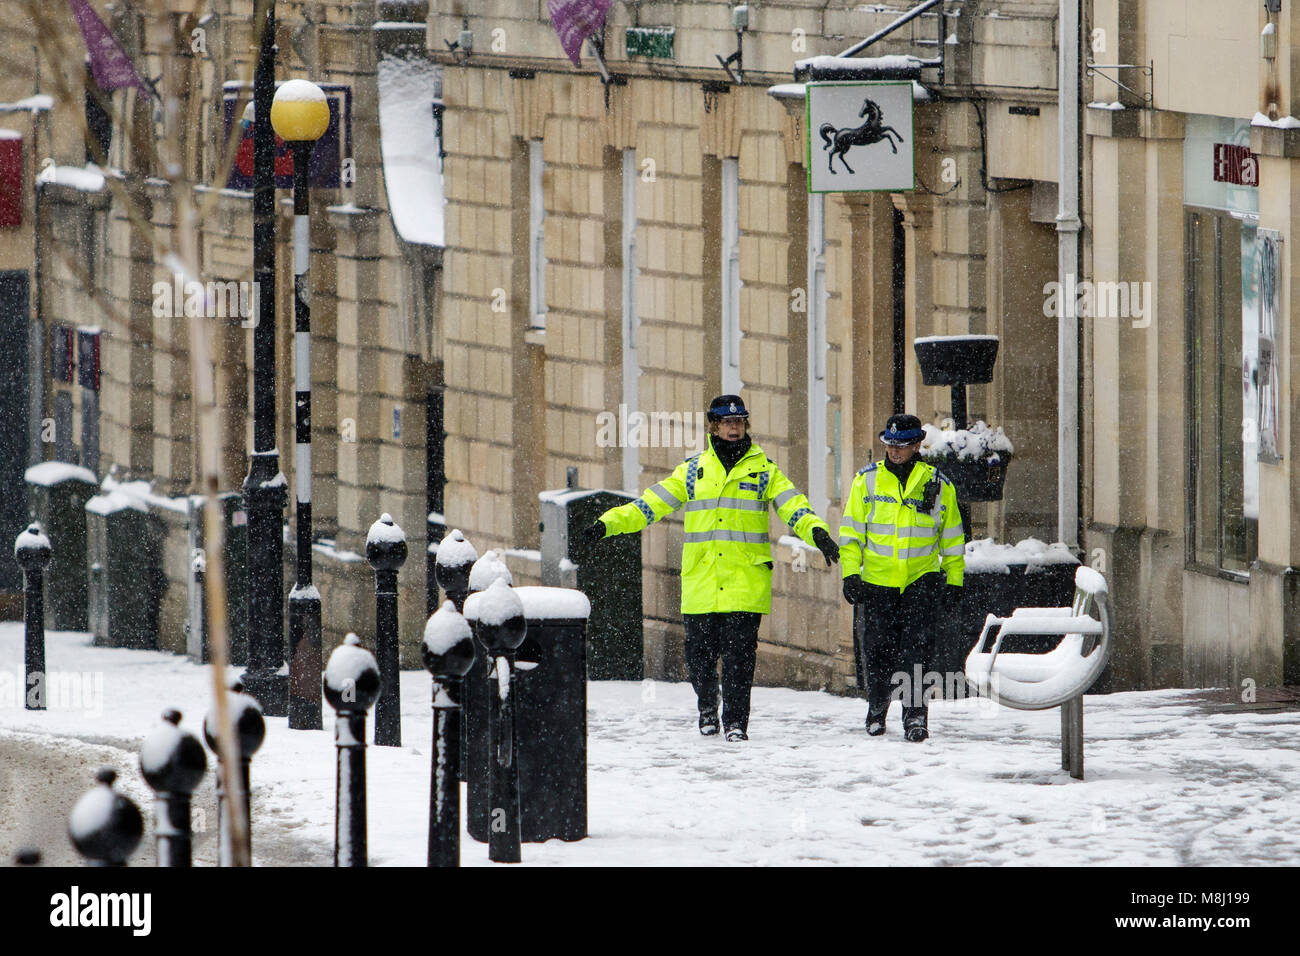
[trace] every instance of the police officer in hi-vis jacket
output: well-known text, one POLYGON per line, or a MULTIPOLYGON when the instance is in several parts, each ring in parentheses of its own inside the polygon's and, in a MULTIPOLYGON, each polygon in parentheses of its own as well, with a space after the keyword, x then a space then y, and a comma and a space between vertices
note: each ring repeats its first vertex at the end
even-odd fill
POLYGON ((709 441, 704 451, 683 461, 670 476, 648 488, 634 502, 608 510, 582 534, 588 546, 609 535, 634 533, 680 509, 685 509, 681 575, 686 665, 698 699, 700 733, 707 736, 719 733, 717 663, 722 662, 722 723, 727 741, 746 741, 760 617, 770 612, 772 564, 768 531, 769 504, 796 535, 821 550, 829 566, 840 554, 825 522, 813 512, 807 499, 748 436, 749 413, 739 395, 720 395, 708 407, 709 441))
POLYGON ((873 736, 883 735, 891 695, 902 696, 902 718, 906 740, 920 742, 928 737, 927 706, 916 676, 927 672, 942 605, 964 584, 964 538, 954 485, 940 472, 918 456, 924 433, 921 421, 913 415, 899 414, 890 417, 879 437, 886 447, 886 458, 858 471, 847 499, 839 539, 845 599, 865 605, 866 629, 863 651, 868 698, 867 733, 873 736))

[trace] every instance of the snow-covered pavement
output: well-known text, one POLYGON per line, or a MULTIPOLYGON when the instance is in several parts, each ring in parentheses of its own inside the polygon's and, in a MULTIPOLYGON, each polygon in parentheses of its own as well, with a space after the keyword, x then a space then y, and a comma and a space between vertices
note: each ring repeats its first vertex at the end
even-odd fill
MULTIPOLYGON (((896 705, 886 737, 868 739, 863 730, 864 703, 823 693, 756 688, 748 744, 698 736, 691 689, 686 684, 601 682, 589 685, 589 839, 574 843, 524 844, 524 864, 569 865, 860 864, 877 865, 1232 865, 1300 864, 1300 712, 1215 712, 1191 691, 1166 691, 1087 697, 1085 708, 1086 781, 1074 781, 1059 769, 1059 711, 1024 713, 973 700, 932 704, 930 741, 920 745, 903 742, 896 705)), ((121 787, 146 808, 150 793, 138 776, 137 748, 166 706, 183 710, 183 725, 197 732, 210 701, 208 671, 171 654, 90 647, 90 635, 52 632, 47 636, 47 666, 69 692, 44 713, 22 710, 22 625, 0 623, 0 736, 62 751, 83 746, 68 738, 117 748, 121 787)), ((424 865, 429 794, 430 678, 423 672, 402 673, 403 747, 368 749, 371 865, 424 865)), ((332 845, 334 772, 331 711, 324 731, 288 731, 285 718, 268 718, 268 739, 253 761, 255 858, 259 829, 271 826, 308 844, 332 845)), ((464 837, 464 865, 487 865, 486 846, 464 837)), ((0 831, 22 826, 23 821, 0 820, 0 831)))

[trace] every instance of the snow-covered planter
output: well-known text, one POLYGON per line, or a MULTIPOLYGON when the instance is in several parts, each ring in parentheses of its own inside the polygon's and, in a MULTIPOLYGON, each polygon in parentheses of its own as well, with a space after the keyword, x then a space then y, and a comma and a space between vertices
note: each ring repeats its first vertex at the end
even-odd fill
POLYGON ((955 484, 958 499, 964 501, 993 501, 1002 499, 1007 466, 1014 455, 1014 446, 1000 427, 990 428, 984 421, 977 421, 970 429, 941 428, 928 424, 922 426, 925 432, 920 452, 926 462, 935 466, 955 484))

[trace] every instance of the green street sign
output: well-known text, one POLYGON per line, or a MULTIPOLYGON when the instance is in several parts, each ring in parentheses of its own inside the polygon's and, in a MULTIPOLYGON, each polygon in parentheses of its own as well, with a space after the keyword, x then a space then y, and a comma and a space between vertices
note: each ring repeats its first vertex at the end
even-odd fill
POLYGON ((674 46, 675 28, 669 27, 660 28, 628 27, 625 31, 625 48, 627 57, 640 56, 670 59, 674 58, 674 46))

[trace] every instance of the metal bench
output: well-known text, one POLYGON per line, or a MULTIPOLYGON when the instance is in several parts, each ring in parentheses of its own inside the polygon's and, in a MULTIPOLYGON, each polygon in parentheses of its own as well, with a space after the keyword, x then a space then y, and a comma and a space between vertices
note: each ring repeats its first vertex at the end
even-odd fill
POLYGON ((1091 687, 1107 664, 1111 649, 1110 610, 1107 585, 1101 574, 1083 565, 1076 570, 1074 602, 1071 608, 1017 608, 1008 618, 988 614, 979 638, 965 662, 966 680, 982 695, 1014 709, 1039 710, 1060 706, 1062 733, 1062 767, 1077 779, 1083 779, 1083 694, 1091 687), (1061 641, 1047 653, 1001 652, 1003 641, 1009 635, 1061 635, 1061 641), (991 648, 984 649, 990 638, 994 638, 991 648))

